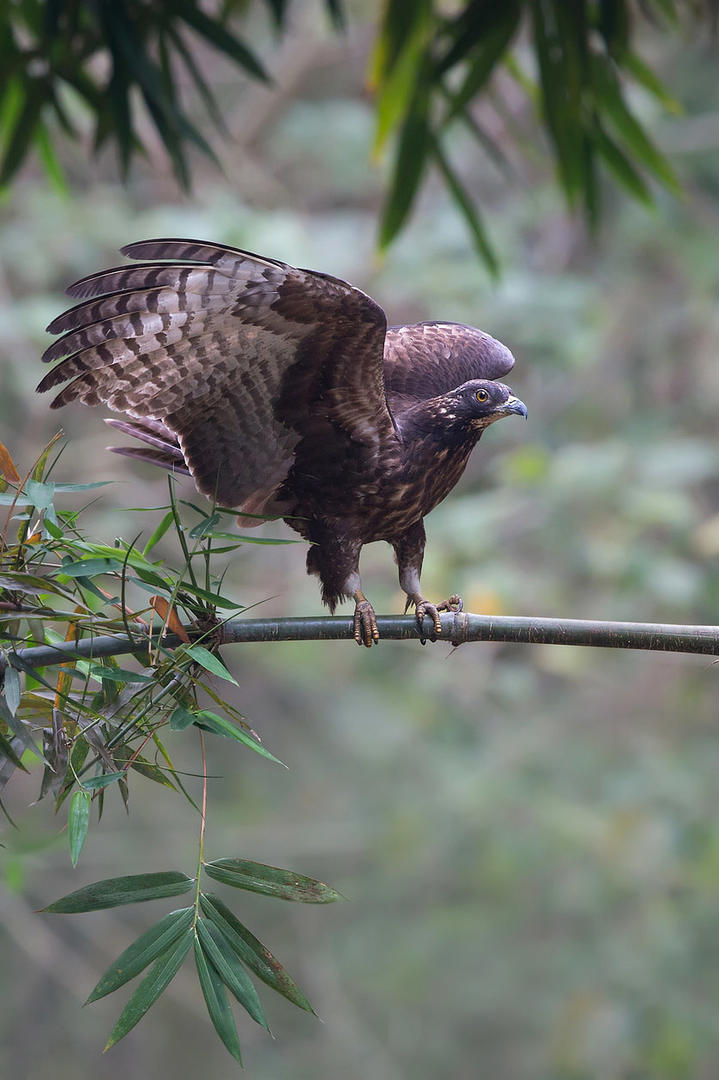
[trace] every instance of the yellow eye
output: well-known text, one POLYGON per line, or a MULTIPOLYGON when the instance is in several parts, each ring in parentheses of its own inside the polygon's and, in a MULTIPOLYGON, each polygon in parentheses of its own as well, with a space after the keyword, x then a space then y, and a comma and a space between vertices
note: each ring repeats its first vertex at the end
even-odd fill
POLYGON ((481 389, 476 392, 476 400, 480 403, 485 404, 489 399, 489 395, 488 391, 484 389, 481 389))

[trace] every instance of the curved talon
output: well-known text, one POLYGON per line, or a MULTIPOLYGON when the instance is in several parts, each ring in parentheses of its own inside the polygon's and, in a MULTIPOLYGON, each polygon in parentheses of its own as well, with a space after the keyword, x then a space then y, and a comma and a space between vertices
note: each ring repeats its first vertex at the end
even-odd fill
POLYGON ((379 632, 373 607, 367 599, 357 600, 354 615, 354 638, 358 645, 369 648, 379 641, 379 632))
POLYGON ((453 594, 446 600, 435 605, 421 598, 415 601, 416 607, 416 615, 420 636, 420 643, 424 645, 427 640, 423 633, 423 621, 426 614, 433 620, 435 637, 430 640, 436 640, 436 636, 440 636, 443 632, 439 615, 440 611, 456 612, 463 611, 463 601, 459 595, 453 594))

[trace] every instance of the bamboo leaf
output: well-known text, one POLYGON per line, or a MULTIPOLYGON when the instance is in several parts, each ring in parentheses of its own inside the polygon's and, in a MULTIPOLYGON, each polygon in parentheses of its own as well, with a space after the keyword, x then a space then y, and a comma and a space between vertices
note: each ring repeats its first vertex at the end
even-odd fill
POLYGON ((147 543, 143 549, 142 554, 144 558, 167 532, 173 523, 174 517, 172 510, 169 510, 163 517, 151 535, 147 543))
POLYGON ((240 1046, 234 1019, 226 992, 220 977, 205 955, 199 938, 195 935, 194 943, 195 960, 200 983, 210 1018, 221 1040, 233 1057, 242 1065, 240 1046))
POLYGON ((259 743, 240 727, 227 718, 208 710, 201 710, 195 716, 195 722, 199 723, 215 733, 236 740, 266 758, 285 767, 284 763, 259 743))
POLYGON ((73 578, 89 577, 99 574, 118 572, 123 570, 123 563, 116 558, 90 558, 63 563, 57 572, 73 578))
POLYGON ((344 899, 341 894, 321 881, 283 869, 242 859, 223 858, 204 864, 206 872, 216 880, 234 887, 289 901, 320 904, 329 903, 344 899))
POLYGON ((593 55, 592 60, 592 70, 597 98, 602 111, 602 116, 607 118, 630 149, 637 160, 648 169, 670 190, 676 194, 679 190, 679 184, 675 174, 668 161, 651 140, 640 123, 629 109, 623 97, 619 83, 609 61, 600 55, 593 55))
POLYGON ((126 904, 146 901, 179 895, 190 890, 195 880, 178 871, 159 872, 126 876, 101 880, 71 893, 42 909, 43 912, 71 914, 114 907, 126 904))
POLYGON ((509 46, 518 28, 521 11, 521 6, 513 0, 496 11, 487 32, 480 38, 481 47, 478 53, 470 62, 464 80, 455 94, 451 95, 450 111, 445 119, 445 124, 459 114, 476 96, 486 84, 509 46))
POLYGON ((429 123, 429 90, 425 79, 420 79, 415 97, 406 116, 399 138, 394 170, 388 196, 381 215, 378 243, 380 250, 385 250, 400 231, 408 216, 425 170, 431 142, 429 123))
POLYGON ((437 139, 433 139, 432 146, 433 154, 456 204, 462 213, 469 227, 479 254, 493 277, 497 278, 499 274, 499 265, 496 254, 487 237, 478 212, 451 167, 437 139))
POLYGON ((182 935, 188 931, 192 923, 194 910, 191 906, 170 913, 153 925, 126 949, 106 970, 86 1000, 85 1005, 95 1001, 114 991, 135 977, 162 954, 169 950, 182 935))
POLYGON ((197 721, 197 715, 180 705, 178 705, 173 712, 170 718, 170 729, 177 731, 184 730, 197 721))
POLYGON ((219 50, 232 58, 252 76, 257 79, 269 83, 271 79, 260 61, 246 45, 231 33, 218 21, 212 19, 208 16, 196 5, 182 3, 178 9, 178 14, 194 30, 209 41, 219 50))
POLYGON ((116 1024, 104 1049, 107 1050, 125 1036, 141 1019, 166 988, 182 964, 192 943, 194 936, 189 929, 172 949, 158 959, 129 1000, 116 1024))
POLYGON ((623 152, 597 123, 594 135, 595 147, 615 177, 627 190, 632 196, 648 206, 653 205, 653 198, 647 185, 623 152))
POLYGON ((257 992, 249 976, 229 943, 217 926, 200 919, 196 922, 196 929, 203 951, 216 970, 223 982, 253 1019, 268 1031, 269 1029, 257 992))
POLYGON ((197 663, 206 670, 238 686, 236 681, 219 658, 204 647, 200 645, 184 646, 184 651, 188 655, 197 663))
POLYGON ((252 972, 266 984, 294 1004, 306 1011, 314 1013, 311 1005, 295 982, 275 957, 234 915, 218 897, 212 894, 201 894, 200 901, 204 914, 221 932, 223 936, 239 958, 252 972))
POLYGON ((20 679, 17 670, 10 665, 5 669, 4 676, 4 694, 6 703, 12 715, 15 716, 18 707, 20 703, 21 695, 20 679))
POLYGON ((82 782, 83 787, 88 790, 100 790, 105 788, 116 782, 123 780, 125 777, 125 773, 121 771, 115 771, 91 778, 85 778, 82 782))
POLYGON ((74 793, 70 803, 68 818, 68 836, 71 859, 73 867, 76 867, 80 854, 85 842, 88 830, 91 800, 91 796, 87 791, 79 790, 74 793))

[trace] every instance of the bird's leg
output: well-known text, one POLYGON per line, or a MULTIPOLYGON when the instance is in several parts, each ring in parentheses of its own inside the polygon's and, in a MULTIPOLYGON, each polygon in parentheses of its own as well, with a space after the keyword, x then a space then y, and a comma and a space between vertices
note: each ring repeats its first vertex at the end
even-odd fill
POLYGON ((375 612, 371 604, 364 595, 359 587, 352 595, 355 601, 354 624, 354 637, 358 645, 370 647, 379 641, 379 631, 377 625, 375 612))
POLYGON ((422 521, 410 527, 401 540, 393 544, 398 565, 400 585, 407 596, 405 611, 414 603, 421 641, 424 645, 423 626, 424 617, 428 615, 433 620, 435 636, 441 635, 442 629, 439 615, 440 611, 462 611, 462 599, 456 594, 436 605, 429 602, 421 595, 420 578, 426 537, 422 521))

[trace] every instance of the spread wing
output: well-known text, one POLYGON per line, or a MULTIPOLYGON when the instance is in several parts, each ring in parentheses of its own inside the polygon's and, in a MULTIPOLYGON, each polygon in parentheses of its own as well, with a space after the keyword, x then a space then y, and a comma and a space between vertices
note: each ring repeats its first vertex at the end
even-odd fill
POLYGON ((53 409, 75 401, 94 406, 102 403, 132 419, 113 424, 151 446, 133 452, 157 464, 188 469, 200 491, 253 514, 282 512, 272 501, 292 470, 331 479, 364 467, 396 434, 385 395, 382 364, 386 322, 384 311, 367 295, 339 279, 294 267, 233 248, 199 241, 163 239, 133 243, 122 249, 124 255, 144 261, 86 277, 69 288, 67 293, 85 301, 55 319, 47 330, 64 334, 43 354, 45 362, 62 358, 37 387, 41 392, 67 382, 52 403, 53 409))
POLYGON ((514 357, 508 348, 488 334, 474 328, 460 324, 443 322, 423 322, 404 326, 390 327, 386 332, 384 363, 385 386, 390 401, 409 403, 414 400, 425 400, 447 393, 466 382, 476 379, 499 380, 510 371, 514 363, 514 357))

